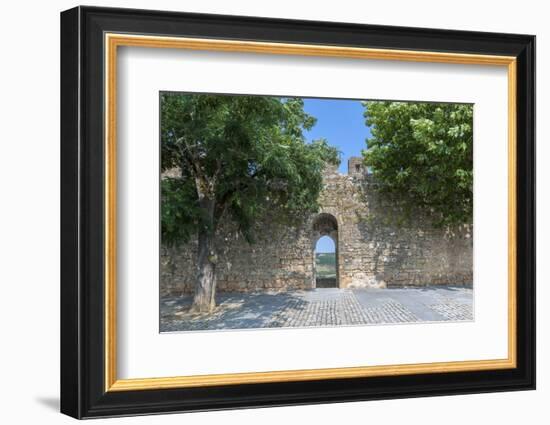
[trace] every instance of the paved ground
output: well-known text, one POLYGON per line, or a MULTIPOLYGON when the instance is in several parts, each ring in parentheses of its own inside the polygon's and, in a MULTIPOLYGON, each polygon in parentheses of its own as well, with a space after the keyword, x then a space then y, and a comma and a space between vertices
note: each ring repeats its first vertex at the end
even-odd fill
POLYGON ((220 293, 217 297, 218 306, 212 314, 193 314, 189 312, 191 296, 161 298, 161 332, 200 330, 267 328, 290 327, 328 326, 451 321, 473 321, 473 289, 458 287, 428 287, 424 288, 383 289, 343 289, 325 288, 306 291, 242 293, 220 293))

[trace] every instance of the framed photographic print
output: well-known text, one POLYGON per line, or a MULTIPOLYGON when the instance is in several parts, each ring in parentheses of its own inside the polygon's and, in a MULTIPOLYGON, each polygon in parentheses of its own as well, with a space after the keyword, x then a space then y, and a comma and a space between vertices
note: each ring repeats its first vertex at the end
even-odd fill
POLYGON ((121 9, 78 7, 61 13, 61 191, 62 195, 61 368, 61 412, 80 418, 531 389, 535 388, 535 329, 534 36, 121 9))

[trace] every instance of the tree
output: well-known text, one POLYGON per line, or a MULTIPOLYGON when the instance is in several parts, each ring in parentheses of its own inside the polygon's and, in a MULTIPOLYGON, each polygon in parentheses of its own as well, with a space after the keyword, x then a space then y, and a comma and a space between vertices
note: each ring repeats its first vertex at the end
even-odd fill
POLYGON ((367 139, 367 149, 363 151, 364 162, 372 172, 382 192, 393 195, 393 199, 401 199, 407 209, 420 208, 434 218, 435 225, 453 225, 470 222, 472 218, 473 200, 473 105, 374 101, 364 102, 366 123, 370 127, 372 136, 367 139))
POLYGON ((322 171, 327 162, 338 163, 338 152, 323 140, 307 143, 302 132, 314 125, 315 119, 304 112, 302 100, 257 96, 242 96, 175 94, 161 94, 161 167, 163 171, 172 170, 161 182, 161 222, 163 243, 170 245, 184 243, 196 236, 198 244, 198 271, 192 308, 196 311, 211 311, 215 305, 217 249, 216 236, 220 223, 225 220, 232 221, 248 242, 253 243, 253 224, 269 214, 282 222, 291 223, 318 209, 317 199, 322 187, 322 171))

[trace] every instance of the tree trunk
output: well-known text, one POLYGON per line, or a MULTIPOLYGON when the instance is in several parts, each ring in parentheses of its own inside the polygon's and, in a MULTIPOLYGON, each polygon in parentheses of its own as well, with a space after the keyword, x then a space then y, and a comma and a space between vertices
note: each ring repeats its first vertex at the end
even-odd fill
POLYGON ((201 312, 210 312, 215 308, 216 272, 217 255, 214 243, 213 212, 214 202, 210 201, 200 202, 205 209, 207 222, 200 226, 198 233, 198 270, 192 309, 192 311, 201 312))
POLYGON ((214 309, 215 305, 216 273, 215 274, 216 264, 216 256, 213 245, 213 238, 207 231, 201 230, 198 236, 198 271, 192 310, 199 312, 210 312, 214 309))

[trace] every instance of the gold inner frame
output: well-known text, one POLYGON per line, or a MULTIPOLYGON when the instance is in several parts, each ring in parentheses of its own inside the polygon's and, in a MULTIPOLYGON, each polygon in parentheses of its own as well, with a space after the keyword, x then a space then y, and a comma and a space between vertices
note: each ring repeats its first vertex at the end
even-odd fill
POLYGON ((485 55, 365 48, 226 40, 220 40, 106 33, 104 41, 105 51, 105 209, 105 349, 105 391, 121 391, 261 383, 380 376, 491 370, 515 368, 517 363, 516 354, 516 255, 517 251, 516 214, 516 84, 516 57, 485 55), (506 359, 462 361, 352 367, 258 372, 145 378, 118 379, 116 370, 117 356, 116 291, 116 186, 116 150, 117 50, 119 46, 239 52, 384 60, 502 66, 507 67, 508 77, 508 355, 506 359))

